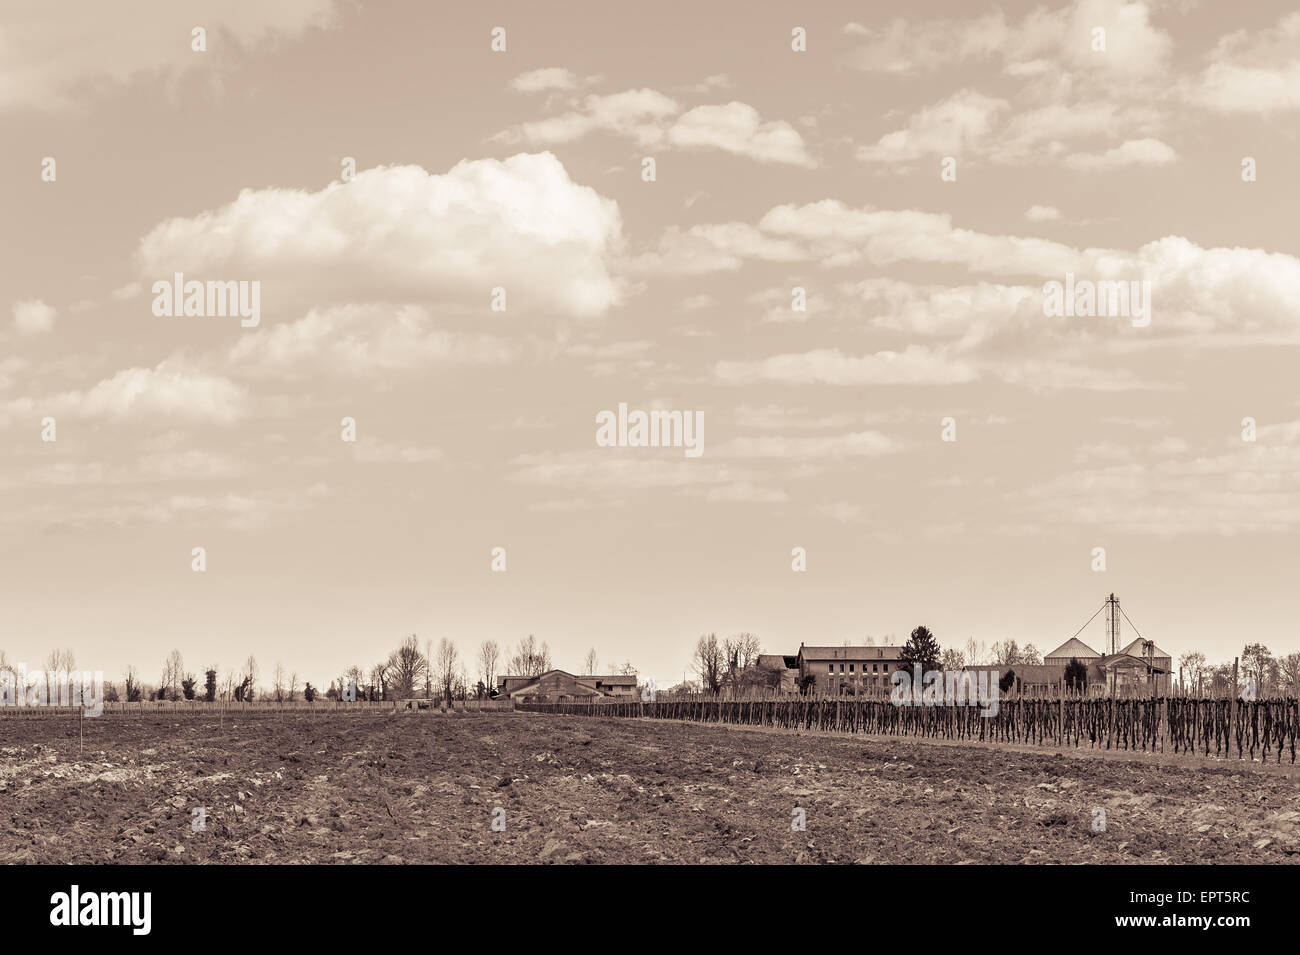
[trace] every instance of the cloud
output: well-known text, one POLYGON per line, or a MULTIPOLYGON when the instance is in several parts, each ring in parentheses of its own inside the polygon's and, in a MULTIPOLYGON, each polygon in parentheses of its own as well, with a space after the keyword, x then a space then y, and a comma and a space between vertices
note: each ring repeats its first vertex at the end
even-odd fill
POLYGON ((1146 3, 1121 0, 1078 0, 1053 11, 1035 7, 1018 22, 1009 22, 1001 11, 974 17, 906 21, 900 17, 881 29, 868 29, 852 23, 844 32, 864 38, 847 57, 848 65, 865 71, 901 74, 929 73, 982 61, 999 61, 1008 75, 1026 77, 1042 72, 1040 66, 1050 60, 1055 68, 1081 72, 1094 82, 1160 76, 1173 48, 1169 35, 1150 24, 1150 9, 1146 3), (1092 50, 1092 29, 1099 27, 1106 30, 1106 50, 1101 54, 1092 50))
POLYGON ((1188 86, 1186 96, 1191 102, 1216 112, 1261 114, 1300 109, 1300 13, 1291 13, 1281 19, 1275 27, 1252 33, 1242 30, 1222 38, 1209 56, 1209 63, 1197 79, 1188 86))
POLYGON ((622 241, 618 204, 571 180, 562 163, 551 153, 462 161, 445 174, 432 174, 416 166, 378 167, 362 171, 349 183, 335 182, 316 192, 274 188, 242 191, 236 200, 212 212, 162 222, 142 239, 137 255, 140 274, 149 282, 183 271, 191 278, 260 279, 264 287, 263 310, 295 301, 308 303, 456 301, 487 309, 491 288, 505 287, 509 309, 552 309, 575 316, 600 316, 620 301, 622 292, 610 269, 622 241))
POLYGON ((481 333, 464 333, 438 328, 429 310, 416 306, 344 305, 311 310, 301 319, 242 334, 228 352, 229 365, 245 376, 302 379, 326 372, 360 378, 384 376, 437 363, 460 365, 499 365, 511 362, 520 354, 517 343, 481 333))
POLYGON ((801 353, 780 354, 753 361, 726 360, 715 363, 714 374, 722 383, 738 385, 766 382, 780 382, 790 384, 824 384, 845 386, 866 385, 930 385, 963 383, 974 380, 978 374, 972 364, 913 344, 901 352, 885 351, 858 356, 846 354, 838 349, 817 349, 801 353))
POLYGON ((171 0, 163 5, 142 0, 83 4, 73 16, 41 0, 13 0, 6 4, 4 29, 0 37, 0 109, 61 110, 143 77, 178 77, 192 70, 235 67, 239 55, 280 41, 296 39, 312 28, 329 28, 337 22, 335 0, 284 0, 274 3, 226 3, 215 0, 171 0), (202 25, 207 32, 207 53, 191 50, 191 29, 202 25))
POLYGON ((675 99, 654 90, 642 88, 611 94, 590 94, 578 106, 565 113, 512 126, 492 138, 500 142, 554 145, 570 143, 600 131, 632 139, 638 146, 693 149, 714 149, 764 162, 811 167, 816 165, 808 153, 803 138, 789 123, 782 121, 763 121, 755 107, 736 101, 718 105, 703 105, 685 111, 675 99))
POLYGON ((721 457, 796 460, 835 459, 879 456, 896 452, 902 447, 897 441, 877 431, 864 431, 835 435, 790 437, 782 436, 745 436, 734 438, 719 447, 716 453, 721 457))
POLYGON ((585 97, 580 108, 559 115, 521 124, 499 133, 493 138, 506 143, 524 142, 546 146, 570 143, 596 132, 608 132, 631 138, 640 145, 648 146, 661 142, 664 134, 664 120, 676 115, 682 109, 676 100, 652 89, 633 89, 614 94, 592 94, 585 97))
POLYGON ((28 335, 44 334, 53 330, 57 310, 38 299, 16 301, 12 307, 14 325, 21 334, 28 335))
POLYGON ((4 409, 5 418, 33 414, 99 419, 150 421, 161 417, 229 425, 247 414, 248 396, 246 389, 224 377, 203 372, 173 361, 165 361, 152 368, 134 367, 124 369, 85 390, 69 390, 38 399, 14 399, 4 409))
POLYGON ((1059 221, 1062 217, 1060 211, 1055 207, 1035 204, 1029 207, 1024 214, 1026 220, 1037 223, 1059 221))
POLYGON ((761 162, 788 164, 812 168, 815 164, 807 152, 803 138, 794 128, 784 121, 762 122, 757 109, 744 103, 733 101, 724 105, 700 106, 690 110, 679 117, 667 133, 667 141, 674 146, 692 148, 714 148, 761 162))
POLYGON ((856 158, 865 162, 890 162, 911 161, 926 155, 947 155, 958 156, 970 148, 981 145, 991 132, 995 119, 1010 107, 1006 101, 966 89, 933 106, 924 108, 912 116, 905 128, 885 135, 873 146, 860 146, 855 152, 856 158))
POLYGON ((1149 138, 1128 141, 1103 153, 1097 154, 1075 153, 1066 157, 1065 164, 1070 168, 1087 171, 1107 171, 1131 165, 1148 166, 1162 166, 1176 161, 1177 155, 1173 149, 1161 141, 1149 138))
POLYGON ((511 88, 519 92, 529 93, 570 90, 576 88, 579 84, 578 77, 571 71, 565 68, 552 67, 538 69, 518 74, 510 83, 511 88))

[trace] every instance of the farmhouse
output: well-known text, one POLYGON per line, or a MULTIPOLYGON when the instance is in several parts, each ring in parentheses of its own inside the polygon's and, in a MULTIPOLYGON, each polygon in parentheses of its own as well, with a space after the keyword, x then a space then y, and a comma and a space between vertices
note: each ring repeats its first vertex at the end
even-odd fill
POLYGON ((1077 659, 1088 667, 1089 691, 1095 695, 1103 695, 1112 689, 1121 690, 1137 686, 1152 685, 1156 693, 1168 693, 1171 688, 1172 657, 1152 643, 1152 656, 1148 658, 1141 639, 1134 640, 1117 654, 1102 655, 1075 637, 1043 657, 1045 664, 1067 665, 1071 659, 1077 659))
POLYGON ((885 689, 890 687, 890 675, 902 665, 902 646, 822 646, 818 647, 801 644, 798 656, 799 686, 807 692, 822 694, 839 694, 860 688, 875 687, 885 689))
POLYGON ((537 676, 501 676, 498 681, 498 696, 529 702, 589 702, 602 698, 634 698, 637 694, 637 674, 598 675, 576 676, 560 669, 553 669, 537 676))

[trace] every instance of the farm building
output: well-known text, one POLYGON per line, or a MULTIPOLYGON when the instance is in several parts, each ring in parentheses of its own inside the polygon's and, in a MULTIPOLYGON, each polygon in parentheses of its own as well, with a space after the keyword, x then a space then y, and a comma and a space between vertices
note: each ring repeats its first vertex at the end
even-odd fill
POLYGON ((798 655, 799 685, 808 692, 823 694, 837 694, 857 688, 875 687, 885 689, 890 687, 890 674, 902 665, 902 646, 896 646, 827 646, 815 647, 801 644, 798 655))
POLYGON ((1071 659, 1076 659, 1086 664, 1099 659, 1102 655, 1076 638, 1071 638, 1055 650, 1043 656, 1043 664, 1058 664, 1065 667, 1071 659))
POLYGON ((601 698, 631 698, 637 695, 637 674, 576 676, 562 670, 554 669, 535 677, 523 676, 501 676, 498 681, 498 696, 507 696, 521 701, 586 702, 601 698))
POLYGON ((1045 664, 1059 664, 1062 668, 1073 658, 1087 665, 1089 673, 1089 686, 1094 694, 1107 692, 1110 687, 1122 688, 1152 683, 1157 693, 1168 693, 1171 687, 1172 657, 1154 644, 1149 666, 1142 639, 1134 640, 1116 654, 1102 655, 1075 637, 1043 657, 1045 664))
POLYGON ((757 667, 764 679, 766 687, 784 693, 793 693, 798 691, 799 681, 799 659, 797 655, 768 654, 759 654, 757 661, 757 667))

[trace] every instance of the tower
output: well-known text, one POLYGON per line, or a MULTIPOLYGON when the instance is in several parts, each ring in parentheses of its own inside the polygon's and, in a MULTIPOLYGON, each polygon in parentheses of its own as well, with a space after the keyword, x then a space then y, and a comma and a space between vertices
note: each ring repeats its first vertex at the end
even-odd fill
POLYGON ((1106 601, 1106 633, 1110 648, 1108 652, 1111 655, 1117 654, 1119 649, 1120 635, 1120 604, 1113 592, 1106 601))

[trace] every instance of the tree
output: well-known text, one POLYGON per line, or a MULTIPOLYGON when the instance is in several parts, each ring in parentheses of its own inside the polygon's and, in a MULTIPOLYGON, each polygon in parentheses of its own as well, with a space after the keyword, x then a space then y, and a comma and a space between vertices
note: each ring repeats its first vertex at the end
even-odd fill
POLYGON ((724 669, 724 655, 715 633, 700 636, 697 643, 693 660, 693 665, 701 680, 702 685, 708 692, 716 694, 720 691, 724 669))
POLYGON ((495 691, 497 683, 497 668, 500 656, 500 649, 497 643, 491 640, 485 640, 480 645, 478 657, 479 676, 489 693, 495 691))
POLYGON ((1182 676, 1187 686, 1195 689, 1199 687, 1201 678, 1206 669, 1206 657, 1202 652, 1192 651, 1183 654, 1179 659, 1179 668, 1183 671, 1182 676))
POLYGON ((589 649, 584 659, 582 674, 586 676, 597 675, 599 665, 598 654, 594 647, 589 649))
POLYGON ((962 651, 954 649, 945 649, 942 655, 942 668, 946 671, 959 671, 965 666, 965 658, 962 651))
POLYGON ((389 676, 387 663, 381 663, 373 666, 370 671, 368 691, 367 696, 371 701, 375 701, 388 699, 388 682, 389 676))
POLYGON ((450 702, 453 698, 454 685, 459 674, 459 656, 455 644, 445 637, 440 640, 435 659, 435 673, 445 701, 450 702))
POLYGON ((286 676, 284 667, 282 662, 277 661, 273 674, 273 694, 276 702, 283 702, 285 697, 286 683, 286 676))
POLYGON ((205 670, 205 700, 208 702, 214 702, 216 697, 217 687, 217 669, 214 664, 205 670))
POLYGON ((69 682, 67 676, 75 667, 75 658, 71 650, 66 648, 62 650, 56 649, 50 652, 46 660, 45 673, 47 700, 52 704, 58 703, 59 685, 68 686, 69 682))
POLYGON ((1282 687, 1293 697, 1300 696, 1300 653, 1291 653, 1279 660, 1280 682, 1282 687))
POLYGON ((926 673, 939 668, 942 650, 932 632, 923 625, 913 629, 900 654, 901 668, 909 671, 916 664, 920 664, 922 676, 926 673))
POLYGON ((1269 678, 1273 671, 1274 663, 1272 654, 1267 647, 1260 643, 1248 644, 1243 650, 1240 662, 1242 675, 1248 679, 1253 678, 1258 691, 1262 693, 1270 684, 1269 678))
POLYGON ((164 666, 164 678, 160 682, 162 686, 168 689, 170 698, 174 700, 180 698, 179 687, 185 676, 182 656, 178 648, 172 650, 164 666))
POLYGON ((303 694, 306 701, 310 703, 313 702, 316 696, 316 690, 310 682, 307 682, 304 686, 303 694))
POLYGON ((139 684, 137 672, 134 666, 128 666, 124 672, 124 686, 127 702, 138 702, 141 698, 141 688, 139 684))
POLYGON ((244 674, 244 689, 242 699, 246 702, 251 702, 254 698, 256 694, 256 685, 259 675, 258 667, 254 656, 250 654, 245 663, 243 674, 244 674))
POLYGON ((295 671, 290 673, 289 681, 288 698, 290 702, 296 701, 299 686, 298 675, 295 671))
POLYGON ((1031 665, 1036 666, 1042 664, 1042 660, 1039 652, 1033 644, 1027 644, 1020 652, 1020 658, 1019 662, 1024 665, 1031 665))
POLYGON ((536 677, 552 669, 550 654, 547 644, 543 642, 539 645, 531 633, 521 641, 516 651, 509 661, 510 675, 536 677))
POLYGON ((1021 653, 1015 641, 1009 639, 1004 641, 994 643, 990 648, 992 663, 999 666, 1013 666, 1021 663, 1021 653))
POLYGON ((1064 679, 1067 689, 1076 692, 1083 692, 1087 690, 1088 680, 1087 666, 1076 658, 1072 657, 1065 668, 1064 679))
POLYGON ((390 656, 387 663, 387 684, 398 699, 413 697, 422 676, 426 675, 429 662, 420 650, 417 636, 413 634, 403 640, 390 656))
POLYGON ((983 665, 986 654, 986 648, 983 642, 977 642, 973 637, 967 640, 965 651, 965 661, 967 665, 976 666, 983 665))
POLYGON ((186 675, 182 682, 182 689, 185 700, 193 701, 195 697, 195 690, 196 680, 195 675, 191 673, 186 675))
POLYGON ((999 688, 1002 693, 1009 692, 1014 685, 1016 677, 1014 669, 1008 669, 999 680, 999 688))

